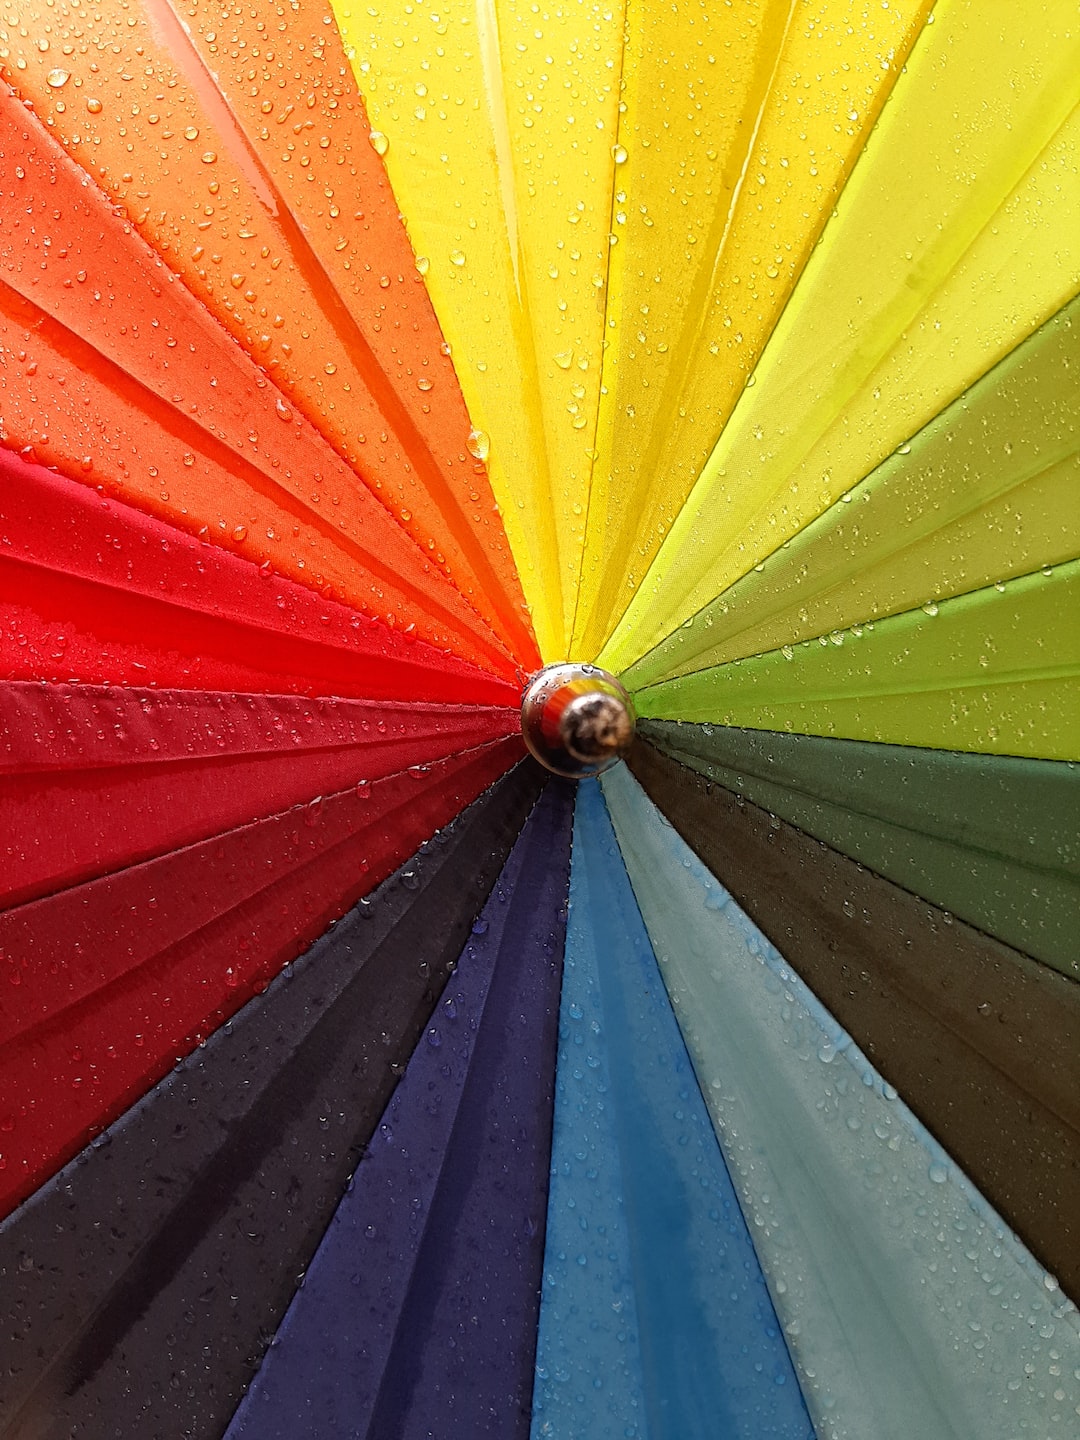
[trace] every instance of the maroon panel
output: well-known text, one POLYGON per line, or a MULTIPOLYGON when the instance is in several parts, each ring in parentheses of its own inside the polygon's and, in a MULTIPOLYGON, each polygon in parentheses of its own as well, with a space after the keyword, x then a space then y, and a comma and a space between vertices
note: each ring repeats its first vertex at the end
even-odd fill
POLYGON ((449 820, 523 753, 520 737, 500 740, 459 756, 345 790, 0 914, 0 1137, 3 1141, 0 1213, 12 1207, 212 1029, 236 1010, 362 896, 381 882, 420 841, 449 820))
POLYGON ((0 910, 179 847, 295 804, 517 733, 519 713, 511 709, 184 691, 16 683, 0 687, 0 910))
POLYGON ((633 772, 671 823, 814 991, 1034 1253, 1074 1298, 1080 1298, 1080 984, 979 932, 647 745, 638 744, 631 760, 633 772))

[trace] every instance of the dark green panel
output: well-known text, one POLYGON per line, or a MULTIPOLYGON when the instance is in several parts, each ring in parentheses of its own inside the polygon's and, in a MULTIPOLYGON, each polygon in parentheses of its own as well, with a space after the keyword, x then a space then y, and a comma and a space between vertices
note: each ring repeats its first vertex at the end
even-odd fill
POLYGON ((1080 766, 1074 763, 954 752, 682 722, 645 720, 640 731, 667 754, 966 921, 1067 974, 1080 976, 1080 766))

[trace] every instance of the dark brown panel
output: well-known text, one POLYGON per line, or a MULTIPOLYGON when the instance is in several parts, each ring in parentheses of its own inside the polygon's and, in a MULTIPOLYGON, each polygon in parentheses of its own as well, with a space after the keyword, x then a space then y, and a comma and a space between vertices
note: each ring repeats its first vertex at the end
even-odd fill
POLYGON ((631 758, 632 771, 668 819, 853 1037, 878 1068, 1074 1300, 1080 1297, 1080 985, 980 933, 758 807, 641 743, 631 758))

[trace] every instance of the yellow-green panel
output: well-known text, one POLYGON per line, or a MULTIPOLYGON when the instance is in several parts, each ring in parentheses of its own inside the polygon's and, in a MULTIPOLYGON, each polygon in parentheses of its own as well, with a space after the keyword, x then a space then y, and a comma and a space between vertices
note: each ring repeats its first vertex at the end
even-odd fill
POLYGON ((792 298, 701 476, 600 660, 623 670, 853 486, 873 464, 937 412, 1070 296, 1078 285, 1075 227, 1075 129, 1070 117, 1080 98, 1080 25, 1073 0, 1047 0, 1018 7, 1011 0, 944 0, 924 29, 792 298))
POLYGON ((440 0, 431 6, 333 0, 371 123, 427 285, 452 353, 514 553, 544 658, 563 658, 575 602, 595 441, 623 40, 623 8, 619 0, 568 0, 544 8, 492 0, 440 0))
POLYGON ((634 694, 639 715, 929 747, 1070 760, 1080 758, 1080 560, 908 612, 662 683, 634 694))
POLYGON ((1080 556, 1080 297, 1056 315, 854 489, 623 674, 629 686, 643 686, 969 590, 1080 556))
POLYGON ((930 0, 871 0, 838 8, 831 0, 750 0, 708 6, 628 0, 626 57, 614 219, 604 376, 582 590, 573 650, 586 660, 594 656, 632 594, 699 474, 755 364, 930 6, 930 0))

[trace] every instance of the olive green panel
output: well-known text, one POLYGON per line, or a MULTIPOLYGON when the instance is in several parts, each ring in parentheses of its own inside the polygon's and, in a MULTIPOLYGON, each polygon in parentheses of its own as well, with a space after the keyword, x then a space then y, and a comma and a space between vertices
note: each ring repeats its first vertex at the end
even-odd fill
POLYGON ((626 671, 623 678, 634 687, 646 685, 963 592, 1080 556, 1080 300, 1078 296, 824 513, 626 671))
POLYGON ((635 692, 640 717, 675 719, 947 749, 1080 760, 1080 562, 1075 561, 924 607, 672 680, 635 692))
POLYGON ((1064 973, 1080 977, 1080 764, 980 755, 676 722, 644 721, 640 733, 672 758, 748 799, 914 893, 1064 973))

